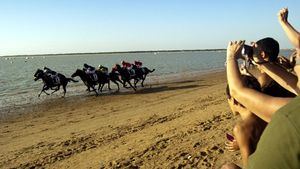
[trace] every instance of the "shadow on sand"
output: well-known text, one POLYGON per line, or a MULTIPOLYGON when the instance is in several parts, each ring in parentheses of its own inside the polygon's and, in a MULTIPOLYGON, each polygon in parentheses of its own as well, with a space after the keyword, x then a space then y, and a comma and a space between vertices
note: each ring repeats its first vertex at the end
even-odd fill
POLYGON ((185 85, 183 86, 178 86, 174 87, 166 86, 160 86, 156 87, 144 88, 139 89, 134 93, 139 94, 144 94, 153 93, 167 91, 177 90, 186 89, 195 88, 202 87, 206 87, 209 85, 185 85))

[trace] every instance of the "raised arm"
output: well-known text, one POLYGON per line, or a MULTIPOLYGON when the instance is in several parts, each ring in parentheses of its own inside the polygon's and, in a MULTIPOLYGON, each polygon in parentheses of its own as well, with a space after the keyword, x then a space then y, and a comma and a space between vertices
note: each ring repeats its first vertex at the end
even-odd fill
POLYGON ((300 48, 300 34, 288 21, 288 9, 286 8, 284 8, 279 11, 278 16, 279 24, 280 22, 281 26, 285 32, 292 44, 293 46, 294 44, 295 48, 300 48))
POLYGON ((286 98, 272 97, 252 89, 246 87, 243 83, 239 70, 238 66, 237 59, 241 57, 240 55, 243 44, 244 46, 244 41, 240 41, 238 42, 229 42, 227 49, 227 78, 230 90, 231 95, 240 103, 244 105, 247 109, 254 113, 259 117, 266 121, 266 122, 270 122, 272 116, 276 111, 287 103, 292 98, 286 98))
POLYGON ((297 76, 291 73, 279 66, 273 63, 268 62, 270 63, 266 63, 259 65, 258 64, 258 68, 263 70, 266 73, 274 80, 283 87, 287 90, 297 95, 300 93, 299 89, 297 86, 297 80, 298 82, 297 76))

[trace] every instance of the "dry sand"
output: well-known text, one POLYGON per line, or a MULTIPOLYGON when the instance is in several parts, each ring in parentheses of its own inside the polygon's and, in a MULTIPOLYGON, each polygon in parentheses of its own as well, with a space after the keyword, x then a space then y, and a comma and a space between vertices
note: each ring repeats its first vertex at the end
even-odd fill
POLYGON ((224 72, 203 75, 193 80, 188 79, 184 81, 147 86, 143 89, 139 88, 137 92, 127 91, 111 94, 107 94, 97 97, 89 94, 46 101, 41 104, 31 106, 22 111, 22 115, 8 118, 0 123, 0 168, 28 168, 32 167, 59 168, 180 168, 219 168, 225 162, 231 161, 240 162, 239 152, 229 152, 224 149, 225 133, 231 132, 237 118, 232 115, 227 104, 225 94, 226 78, 224 72))

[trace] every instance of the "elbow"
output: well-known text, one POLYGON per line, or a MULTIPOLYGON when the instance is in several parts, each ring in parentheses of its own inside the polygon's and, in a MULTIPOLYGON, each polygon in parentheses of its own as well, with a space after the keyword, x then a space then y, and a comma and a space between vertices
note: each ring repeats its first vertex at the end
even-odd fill
POLYGON ((300 49, 300 35, 299 32, 295 40, 295 44, 294 44, 296 49, 300 49))
POLYGON ((271 122, 271 118, 272 117, 268 116, 264 118, 262 118, 265 122, 270 123, 271 122))
POLYGON ((240 93, 242 93, 245 87, 242 85, 238 85, 234 84, 236 85, 230 86, 230 93, 234 98, 238 98, 240 93))
POLYGON ((300 35, 298 35, 294 45, 295 45, 295 48, 298 49, 300 48, 300 35))

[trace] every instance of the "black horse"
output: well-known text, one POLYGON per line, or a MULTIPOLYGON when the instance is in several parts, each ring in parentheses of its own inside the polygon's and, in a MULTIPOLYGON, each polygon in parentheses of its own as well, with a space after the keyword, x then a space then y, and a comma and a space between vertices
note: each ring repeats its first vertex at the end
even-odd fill
POLYGON ((97 70, 96 72, 99 78, 98 77, 99 82, 99 86, 98 91, 102 92, 102 90, 105 84, 107 83, 108 85, 109 90, 113 90, 110 87, 110 81, 111 81, 117 85, 118 89, 117 91, 119 91, 120 90, 118 82, 122 84, 124 83, 120 80, 120 77, 119 79, 120 74, 115 71, 112 71, 109 73, 108 74, 104 72, 100 70, 97 70))
POLYGON ((136 84, 141 80, 142 80, 141 85, 143 88, 144 86, 144 84, 143 84, 148 74, 154 72, 155 70, 156 69, 151 70, 146 67, 139 68, 135 65, 132 65, 132 69, 134 70, 135 74, 134 81, 134 85, 136 89, 136 84))
POLYGON ((57 73, 58 81, 55 81, 51 76, 51 75, 44 73, 44 71, 38 68, 34 75, 35 79, 34 80, 36 81, 40 79, 42 79, 44 84, 42 89, 38 96, 39 98, 42 92, 43 92, 48 95, 50 94, 46 92, 46 90, 50 90, 48 89, 54 90, 51 94, 52 94, 60 89, 60 85, 61 87, 62 85, 64 92, 63 98, 65 96, 66 92, 66 87, 68 83, 68 82, 72 81, 73 82, 79 82, 70 78, 66 78, 63 74, 57 73))
POLYGON ((130 80, 135 78, 136 76, 134 75, 133 77, 130 73, 127 68, 123 68, 118 64, 116 64, 115 67, 116 71, 118 71, 120 75, 123 82, 123 87, 128 88, 126 85, 127 82, 130 86, 132 88, 136 91, 136 88, 131 84, 130 80))
POLYGON ((98 83, 98 81, 94 81, 91 77, 91 76, 87 74, 84 70, 78 69, 70 76, 73 78, 77 76, 79 76, 84 83, 87 87, 87 89, 89 92, 91 87, 98 97, 98 93, 96 89, 95 88, 95 87, 98 83))

